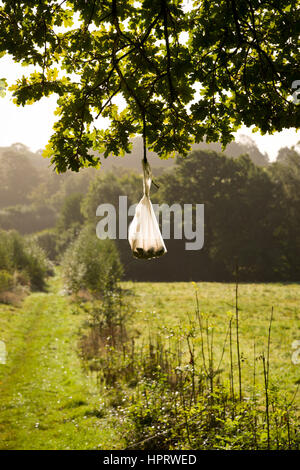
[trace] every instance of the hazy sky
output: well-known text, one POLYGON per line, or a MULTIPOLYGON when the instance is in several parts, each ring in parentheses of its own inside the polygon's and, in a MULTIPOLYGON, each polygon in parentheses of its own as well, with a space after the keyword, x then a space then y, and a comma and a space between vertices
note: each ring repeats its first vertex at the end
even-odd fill
MULTIPOLYGON (((48 98, 42 98, 39 102, 23 107, 17 107, 12 101, 11 93, 7 93, 5 97, 0 99, 0 147, 4 146, 8 146, 13 143, 20 142, 26 145, 33 151, 44 148, 48 140, 52 133, 52 127, 57 117, 53 114, 56 107, 56 96, 52 95, 48 98)), ((258 133, 252 133, 249 128, 243 127, 237 132, 237 141, 242 134, 247 135, 254 139, 261 152, 265 152, 269 155, 270 161, 276 158, 278 150, 282 147, 295 145, 300 139, 300 134, 293 129, 288 129, 276 134, 262 136, 258 133)), ((14 63, 10 56, 4 56, 0 61, 0 79, 3 77, 7 79, 10 86, 15 80, 23 75, 27 75, 34 67, 23 68, 20 64, 14 63)), ((97 127, 105 126, 105 120, 97 120, 97 127)))

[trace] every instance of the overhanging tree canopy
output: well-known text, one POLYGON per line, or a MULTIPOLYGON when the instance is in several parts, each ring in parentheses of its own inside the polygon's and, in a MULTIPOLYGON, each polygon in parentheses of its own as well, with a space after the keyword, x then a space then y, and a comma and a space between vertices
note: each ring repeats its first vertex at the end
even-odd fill
POLYGON ((31 103, 52 93, 58 93, 58 117, 47 151, 57 170, 61 172, 69 168, 76 171, 85 166, 98 166, 98 158, 90 154, 91 149, 110 154, 121 154, 130 150, 130 137, 145 132, 148 146, 163 158, 175 151, 186 154, 192 142, 220 140, 225 146, 233 137, 232 133, 243 123, 248 126, 254 125, 265 133, 299 126, 300 108, 290 99, 292 82, 299 78, 299 49, 298 44, 299 0, 194 0, 192 11, 185 13, 183 0, 76 0, 72 1, 56 0, 1 1, 0 14, 0 54, 11 53, 15 61, 38 66, 36 72, 17 81, 13 88, 16 103, 20 105, 31 103), (99 116, 110 118, 111 123, 107 131, 95 128, 99 116), (112 100, 120 93, 126 101, 127 107, 121 112, 112 100), (200 97, 193 101, 196 83, 200 89, 200 97))

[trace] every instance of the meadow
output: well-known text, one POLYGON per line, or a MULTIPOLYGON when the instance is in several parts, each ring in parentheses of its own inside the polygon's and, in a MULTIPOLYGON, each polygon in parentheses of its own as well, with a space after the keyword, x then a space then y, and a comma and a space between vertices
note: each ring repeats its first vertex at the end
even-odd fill
MULTIPOLYGON (((138 429, 137 422, 132 426, 128 425, 133 416, 137 418, 136 407, 141 405, 137 397, 146 393, 141 381, 132 381, 132 375, 138 375, 137 369, 131 369, 130 381, 115 379, 112 384, 99 379, 99 369, 85 366, 80 346, 82 337, 87 334, 90 325, 87 321, 88 301, 63 295, 61 278, 57 276, 49 280, 46 292, 30 294, 19 306, 1 305, 0 326, 0 337, 6 344, 8 355, 7 363, 0 365, 1 406, 0 419, 0 449, 123 449, 138 441, 149 433, 149 421, 142 420, 142 431, 138 429)), ((213 338, 214 361, 218 363, 224 349, 220 375, 224 383, 229 382, 228 373, 230 363, 228 327, 231 318, 234 323, 235 307, 235 285, 216 283, 141 283, 125 282, 121 284, 129 298, 130 308, 127 331, 137 351, 148 342, 164 344, 176 337, 182 340, 182 363, 185 367, 190 363, 188 345, 185 340, 187 336, 192 338, 195 358, 202 355, 199 339, 195 329, 193 338, 188 333, 195 318, 195 296, 197 292, 201 314, 205 320, 207 338, 213 338)), ((286 402, 299 406, 299 396, 295 395, 299 378, 299 366, 291 362, 291 343, 300 337, 299 323, 300 309, 299 301, 300 289, 299 284, 239 284, 238 291, 240 351, 244 399, 250 398, 253 378, 253 365, 256 361, 256 380, 263 387, 264 375, 260 355, 267 352, 271 309, 274 308, 270 339, 270 382, 274 390, 279 390, 286 402)), ((235 345, 233 349, 234 385, 236 395, 238 392, 237 356, 235 345)), ((120 352, 116 346, 101 367, 106 364, 107 369, 113 353, 119 357, 120 352)), ((156 373, 143 379, 163 383, 156 373)), ((183 447, 193 448, 192 428, 189 438, 190 445, 183 439, 183 447)), ((128 373, 131 358, 137 362, 131 351, 126 358, 128 373)), ((122 363, 110 366, 122 371, 122 363)), ((217 448, 227 448, 223 440, 217 448)), ((233 322, 232 337, 237 333, 233 322)), ((290 439, 295 442, 296 430, 290 439)), ((164 443, 155 441, 157 445, 164 447, 164 443)), ((293 414, 290 425, 297 417, 293 414)), ((173 440, 179 449, 180 443, 173 440)))
MULTIPOLYGON (((242 368, 244 378, 248 384, 252 381, 254 346, 258 355, 267 351, 268 331, 273 306, 273 317, 271 331, 270 358, 270 366, 273 380, 288 393, 294 394, 295 388, 295 383, 300 377, 300 371, 299 366, 294 365, 291 360, 292 350, 292 343, 300 338, 300 284, 267 283, 251 284, 246 283, 238 285, 238 306, 239 314, 240 346, 243 361, 242 368)), ((134 292, 136 311, 134 325, 141 337, 150 332, 155 337, 155 332, 167 335, 173 330, 179 329, 184 330, 191 320, 195 320, 196 301, 195 297, 197 292, 200 311, 208 322, 209 329, 214 330, 214 346, 217 356, 221 356, 230 318, 235 318, 235 283, 225 283, 206 282, 198 283, 187 282, 169 283, 136 283, 128 282, 123 285, 134 292)), ((224 354, 224 364, 229 363, 228 346, 224 354)))

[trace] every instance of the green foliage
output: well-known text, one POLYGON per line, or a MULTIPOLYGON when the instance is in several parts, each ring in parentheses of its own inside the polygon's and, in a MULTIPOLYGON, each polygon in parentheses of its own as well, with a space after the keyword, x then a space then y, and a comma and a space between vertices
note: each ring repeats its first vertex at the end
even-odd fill
POLYGON ((115 0, 86 2, 78 1, 59 2, 50 0, 24 2, 12 0, 5 0, 1 7, 0 53, 10 53, 17 62, 38 67, 30 76, 24 76, 12 87, 17 105, 29 104, 53 93, 58 93, 58 120, 46 152, 59 172, 89 166, 99 167, 99 159, 90 150, 119 155, 130 150, 130 137, 142 133, 144 124, 149 147, 164 158, 176 152, 187 154, 193 141, 200 142, 205 137, 207 142, 220 140, 224 146, 233 139, 233 133, 241 124, 257 126, 263 133, 298 126, 300 108, 288 99, 298 62, 297 0, 282 0, 279 4, 262 2, 194 1, 190 12, 184 12, 182 0, 144 0, 138 4, 132 1, 123 2, 115 0), (110 119, 108 130, 98 130, 96 123, 98 116, 110 119), (112 98, 122 96, 127 104, 121 112, 112 98), (193 102, 196 87, 200 88, 200 98, 193 102), (73 27, 73 16, 78 15, 78 27, 73 27), (66 28, 62 33, 61 26, 66 28))
POLYGON ((289 166, 290 166, 296 163, 299 159, 299 153, 297 152, 297 148, 300 149, 300 147, 299 142, 296 147, 294 146, 290 148, 286 147, 281 148, 278 152, 276 163, 284 163, 289 166))
MULTIPOLYGON (((178 323, 170 312, 175 326, 166 317, 166 307, 162 308, 163 326, 159 325, 153 311, 148 318, 148 327, 141 327, 141 337, 136 337, 136 320, 144 321, 146 306, 137 300, 139 310, 130 324, 127 317, 123 318, 122 328, 107 328, 108 324, 97 316, 98 309, 89 311, 93 321, 89 321, 90 334, 84 336, 81 344, 85 363, 90 370, 97 373, 97 381, 100 385, 100 393, 107 392, 108 404, 115 408, 115 413, 121 422, 128 448, 147 450, 210 449, 221 450, 299 449, 298 409, 295 403, 297 390, 292 382, 292 393, 287 393, 286 381, 278 380, 273 372, 273 357, 277 355, 273 345, 273 314, 262 334, 262 343, 256 338, 257 344, 251 352, 251 361, 247 360, 237 344, 249 344, 239 330, 243 322, 237 323, 236 317, 222 313, 222 325, 214 326, 214 314, 209 316, 199 310, 199 299, 197 293, 195 317, 186 311, 187 305, 183 302, 184 320, 178 323), (242 362, 242 380, 238 380, 239 373, 238 362, 239 356, 242 362)), ((218 301, 211 299, 215 309, 218 301)), ((120 311, 117 296, 115 306, 120 311)), ((162 293, 155 304, 163 298, 162 293)), ((280 370, 284 369, 282 360, 280 370)))
POLYGON ((55 223, 56 215, 53 209, 46 203, 43 203, 38 206, 28 205, 18 205, 5 208, 0 213, 0 228, 7 230, 16 230, 23 234, 28 234, 52 227, 55 223))
POLYGON ((44 250, 49 259, 58 262, 65 251, 75 239, 79 233, 83 225, 84 218, 80 210, 80 206, 83 196, 80 194, 75 193, 65 197, 58 215, 55 227, 50 229, 39 232, 32 235, 32 239, 44 250))
MULTIPOLYGON (((209 393, 209 383, 201 370, 199 329, 191 340, 195 345, 195 376, 202 386, 197 391, 196 404, 193 398, 192 370, 186 336, 192 330, 186 314, 193 310, 194 303, 191 284, 135 284, 137 309, 130 325, 123 324, 129 337, 116 330, 118 348, 109 347, 110 336, 106 330, 107 349, 101 349, 101 359, 89 360, 90 374, 84 368, 74 346, 78 341, 78 334, 86 333, 86 325, 93 324, 92 308, 87 318, 88 303, 70 303, 70 299, 60 294, 61 282, 59 278, 51 278, 49 292, 31 294, 18 309, 1 305, 0 326, 1 339, 9 346, 8 362, 0 371, 2 392, 0 424, 1 449, 126 449, 222 449, 268 449, 268 439, 263 386, 258 385, 254 396, 252 387, 244 386, 242 403, 231 398, 227 381, 228 363, 224 355, 220 373, 214 377, 214 394, 209 393), (109 386, 97 383, 93 362, 101 375, 112 381, 109 386), (159 309, 161 319, 168 327, 155 334, 159 319, 152 308, 159 309), (130 339, 139 327, 143 336, 133 345, 130 339), (182 364, 175 374, 169 375, 179 356, 182 364), (150 355, 148 322, 150 328, 152 349, 150 355), (182 310, 182 324, 178 320, 178 309, 182 310), (20 390, 21 395, 16 394, 16 387, 20 390)), ((252 337, 261 329, 264 348, 268 329, 269 307, 273 301, 277 306, 272 331, 270 361, 270 448, 280 450, 299 449, 299 417, 291 402, 295 387, 292 378, 286 374, 288 356, 287 333, 296 335, 294 320, 300 311, 297 302, 300 287, 275 284, 240 285, 244 295, 242 299, 241 321, 243 348, 252 347, 252 337), (274 381, 274 360, 282 352, 277 365, 281 387, 274 381), (244 321, 249 322, 249 332, 244 331, 244 321)), ((201 285, 201 303, 205 311, 209 310, 218 328, 214 337, 214 360, 217 367, 220 351, 217 340, 225 338, 227 317, 224 313, 232 301, 233 285, 207 283, 201 285)), ((243 377, 253 377, 252 360, 243 361, 243 377)), ((261 359, 257 348, 256 372, 259 380, 262 367, 261 359)), ((123 287, 132 288, 133 284, 126 283, 123 287)), ((102 303, 93 306, 98 310, 102 303)), ((118 301, 114 305, 118 313, 118 301)), ((90 342, 97 339, 92 335, 90 342)))
POLYGON ((300 273, 300 267, 298 261, 300 254, 300 222, 299 218, 300 204, 300 156, 299 146, 288 150, 283 148, 279 156, 279 161, 276 161, 268 170, 272 179, 280 189, 280 198, 277 199, 277 205, 276 209, 277 215, 277 219, 280 213, 280 220, 274 228, 274 233, 276 237, 280 237, 282 254, 282 261, 288 268, 291 273, 290 278, 299 279, 300 273))
MULTIPOLYGON (((272 380, 277 384, 279 389, 285 390, 287 396, 292 400, 295 384, 299 379, 299 366, 295 366, 291 361, 291 344, 300 337, 300 326, 298 321, 300 313, 300 307, 297 300, 300 290, 300 284, 274 283, 249 283, 239 284, 240 342, 240 350, 243 357, 242 366, 245 389, 250 389, 253 379, 253 367, 254 343, 257 354, 265 350, 266 338, 272 305, 274 306, 274 321, 272 326, 271 359, 272 380)), ((133 323, 134 328, 140 335, 138 341, 140 345, 146 342, 150 333, 154 344, 157 337, 163 338, 166 344, 168 337, 174 333, 177 335, 189 327, 191 315, 195 308, 194 288, 191 282, 178 282, 174 283, 166 282, 124 282, 121 287, 132 290, 135 313, 133 323)), ((197 285, 201 312, 205 312, 205 325, 207 321, 213 332, 214 360, 221 356, 226 335, 228 331, 228 321, 233 316, 235 285, 231 283, 199 282, 197 285)), ((260 370, 256 378, 258 384, 263 388, 262 365, 260 360, 260 370)), ((229 364, 231 359, 228 346, 224 353, 223 364, 229 364)), ((199 336, 198 341, 195 345, 195 350, 201 353, 200 348, 201 344, 199 336)), ((232 323, 232 334, 235 335, 234 322, 233 318, 232 323)), ((233 361, 237 365, 237 358, 233 353, 233 361)), ((296 401, 300 407, 300 393, 296 401)))
POLYGON ((87 321, 85 325, 85 333, 82 337, 80 343, 81 356, 84 362, 84 365, 87 370, 91 370, 97 374, 97 382, 106 385, 114 386, 127 371, 129 363, 125 354, 126 347, 126 343, 128 339, 127 330, 128 321, 132 314, 130 310, 129 296, 129 292, 121 288, 115 275, 110 269, 103 280, 103 292, 101 297, 101 301, 94 299, 83 307, 87 314, 87 321), (120 361, 120 351, 123 350, 123 357, 124 361, 120 361))
POLYGON ((63 257, 66 250, 70 248, 70 247, 77 237, 82 229, 82 225, 81 225, 77 223, 73 223, 68 229, 61 232, 59 232, 56 228, 55 232, 56 240, 56 244, 55 248, 56 252, 56 260, 57 262, 61 262, 62 257, 63 257))
POLYGON ((111 275, 115 280, 119 279, 122 274, 122 268, 117 250, 113 241, 109 239, 103 240, 98 239, 95 232, 94 227, 86 226, 81 231, 79 235, 67 250, 64 256, 62 263, 63 275, 67 289, 72 292, 76 293, 81 289, 86 289, 96 295, 100 295, 104 293, 107 287, 105 280, 108 275, 111 275))
POLYGON ((25 266, 25 270, 28 274, 30 279, 31 287, 36 290, 43 290, 45 287, 45 283, 46 277, 53 273, 52 268, 47 259, 44 251, 32 241, 26 242, 26 253, 27 263, 25 266))
POLYGON ((30 294, 18 308, 0 304, 0 337, 6 344, 8 352, 6 365, 0 367, 1 394, 0 434, 0 450, 17 449, 96 449, 113 448, 122 446, 123 440, 120 436, 114 419, 110 419, 109 411, 104 405, 104 399, 98 395, 96 386, 83 369, 75 347, 78 341, 78 332, 85 320, 85 313, 75 315, 68 298, 60 295, 58 291, 61 287, 60 279, 50 278, 48 292, 30 294))
MULTIPOLYGON (((31 233, 54 227, 57 221, 58 212, 65 210, 65 217, 69 208, 72 215, 75 209, 69 200, 70 206, 63 209, 64 204, 67 204, 67 199, 73 195, 86 193, 90 182, 95 177, 95 170, 91 168, 76 174, 68 172, 60 176, 49 167, 49 162, 42 158, 41 152, 32 153, 26 146, 18 142, 8 147, 0 147, 0 177, 1 181, 0 194, 0 227, 6 230, 15 229, 24 234, 31 233)), ((75 217, 76 220, 81 219, 79 212, 75 217)))
POLYGON ((4 270, 12 274, 19 271, 21 283, 28 278, 30 285, 33 289, 42 290, 45 286, 45 281, 47 276, 52 273, 51 265, 47 259, 43 250, 36 244, 32 241, 23 239, 17 232, 11 231, 10 232, 0 231, 0 270, 4 270))
MULTIPOLYGON (((203 203, 205 207, 205 240, 203 249, 195 252, 185 250, 185 240, 166 240, 169 255, 148 264, 133 260, 127 240, 116 240, 122 263, 126 268, 126 278, 141 281, 202 279, 207 280, 232 280, 237 258, 240 266, 240 279, 258 281, 300 280, 300 266, 298 262, 300 254, 299 197, 300 191, 299 146, 281 150, 278 161, 268 164, 248 139, 241 145, 232 143, 227 147, 232 159, 215 152, 208 153, 206 148, 221 149, 219 144, 204 144, 187 159, 178 158, 167 172, 158 172, 154 179, 160 184, 159 190, 152 188, 152 201, 158 203, 203 203), (241 149, 249 153, 250 159, 239 156, 241 149), (259 163, 259 167, 253 164, 253 159, 259 163)), ((89 168, 76 173, 68 172, 60 176, 40 163, 41 156, 30 153, 22 144, 15 144, 9 148, 0 148, 0 173, 6 160, 18 162, 13 166, 17 172, 19 165, 25 176, 23 187, 20 172, 17 179, 9 179, 9 184, 5 186, 12 196, 11 185, 16 186, 24 199, 24 204, 7 207, 6 203, 11 199, 4 199, 0 202, 6 205, 0 210, 0 227, 6 230, 15 229, 24 235, 51 229, 48 233, 39 234, 40 246, 46 249, 47 255, 58 264, 64 252, 75 240, 86 220, 95 226, 99 220, 96 216, 96 210, 99 204, 108 203, 115 205, 118 225, 119 213, 118 209, 119 195, 128 196, 128 206, 139 201, 142 193, 142 182, 139 174, 118 168, 98 175, 95 169, 89 168), (32 165, 35 169, 29 179, 32 165)), ((127 163, 140 165, 141 139, 137 139, 134 163, 128 158, 127 163)))
MULTIPOLYGON (((230 159, 215 152, 200 151, 193 151, 188 159, 178 159, 177 166, 160 179, 161 190, 156 194, 156 200, 161 203, 166 202, 170 205, 180 203, 182 207, 187 202, 204 204, 205 212, 205 240, 203 250, 193 253, 190 263, 192 278, 207 279, 212 269, 214 279, 233 279, 236 262, 240 267, 241 280, 255 280, 298 279, 298 274, 290 264, 286 263, 285 242, 282 232, 286 226, 286 214, 282 206, 285 197, 282 185, 270 176, 272 165, 266 170, 253 164, 248 156, 230 159)), ((184 250, 183 242, 171 240, 169 253, 179 247, 179 254, 176 258, 176 264, 182 257, 186 258, 189 254, 184 250)), ((295 253, 296 237, 289 247, 289 253, 295 253)))
POLYGON ((299 449, 299 440, 297 436, 297 420, 294 409, 286 404, 283 398, 274 394, 272 398, 270 441, 268 445, 268 435, 266 423, 265 410, 257 405, 256 400, 248 397, 241 402, 233 401, 225 387, 217 385, 212 394, 208 389, 198 394, 195 401, 191 395, 192 381, 186 376, 183 390, 177 386, 170 386, 163 374, 158 374, 155 380, 142 380, 139 384, 138 393, 132 398, 127 410, 122 408, 127 420, 128 431, 126 435, 128 446, 136 449, 149 450, 159 449, 170 450, 186 449, 209 450, 254 450, 271 449, 275 450, 292 449, 299 449))
POLYGON ((57 252, 57 232, 53 229, 48 229, 50 230, 45 230, 34 234, 32 238, 33 238, 34 242, 43 249, 48 258, 52 261, 56 260, 57 252))
POLYGON ((111 203, 115 208, 118 217, 119 196, 127 196, 128 200, 128 207, 132 204, 136 203, 141 197, 142 193, 142 180, 141 176, 133 172, 124 172, 124 174, 117 174, 114 172, 108 172, 98 176, 92 181, 84 198, 82 205, 82 211, 86 219, 92 222, 96 222, 96 210, 99 205, 105 203, 111 203))
POLYGON ((67 230, 74 224, 82 224, 84 220, 83 216, 80 209, 81 204, 83 197, 83 195, 79 193, 75 193, 65 198, 65 199, 61 208, 57 223, 57 227, 58 231, 63 231, 67 230))
POLYGON ((14 279, 13 275, 8 272, 7 271, 2 269, 1 271, 0 269, 0 292, 8 291, 12 289, 14 286, 14 279))
MULTIPOLYGON (((299 155, 296 151, 292 152, 293 156, 284 165, 276 162, 265 167, 255 165, 247 155, 230 158, 215 152, 204 150, 194 150, 187 160, 178 158, 174 167, 155 178, 160 186, 159 190, 152 192, 152 202, 160 204, 168 203, 171 207, 174 203, 180 203, 181 207, 186 203, 203 204, 205 212, 204 221, 205 236, 204 247, 198 251, 185 251, 185 239, 179 240, 171 239, 166 241, 169 255, 148 264, 132 259, 127 240, 117 240, 117 246, 120 253, 122 263, 126 266, 125 278, 141 281, 168 281, 196 279, 209 280, 233 280, 235 265, 238 260, 241 281, 283 280, 298 280, 300 276, 298 259, 299 243, 298 239, 300 231, 298 225, 300 172, 299 171, 299 155)), ((134 174, 119 175, 111 172, 97 177, 92 181, 82 203, 82 211, 86 219, 95 224, 99 221, 95 215, 98 204, 111 203, 116 209, 118 225, 118 204, 120 195, 128 195, 128 205, 138 202, 141 196, 141 178, 134 174)))
POLYGON ((10 147, 0 149, 0 178, 1 182, 0 191, 0 208, 29 203, 30 193, 33 187, 40 183, 40 178, 39 173, 32 163, 31 154, 27 147, 21 144, 14 144, 10 147))
POLYGON ((247 135, 240 135, 239 141, 233 141, 228 144, 224 150, 220 142, 210 142, 209 144, 205 142, 193 145, 192 150, 197 151, 201 150, 204 151, 214 151, 218 153, 225 155, 230 158, 237 158, 243 155, 247 154, 253 163, 258 166, 267 167, 270 163, 268 154, 266 152, 262 153, 257 146, 254 139, 247 135))

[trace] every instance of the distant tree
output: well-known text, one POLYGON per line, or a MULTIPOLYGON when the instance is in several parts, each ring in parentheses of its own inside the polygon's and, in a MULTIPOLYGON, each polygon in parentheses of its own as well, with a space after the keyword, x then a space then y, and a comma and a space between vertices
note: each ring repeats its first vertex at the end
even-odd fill
POLYGON ((294 161, 295 161, 299 160, 300 156, 300 152, 296 151, 298 146, 300 151, 300 142, 296 147, 294 146, 290 148, 288 147, 284 147, 279 149, 276 161, 279 163, 285 163, 289 165, 294 161))
POLYGON ((199 144, 195 144, 192 148, 195 150, 214 151, 220 153, 224 153, 227 157, 236 158, 243 154, 248 154, 252 162, 259 166, 267 166, 269 162, 268 155, 265 153, 260 152, 254 140, 250 137, 246 135, 241 135, 238 141, 234 141, 229 143, 226 147, 226 149, 222 152, 222 147, 220 143, 216 142, 207 143, 205 142, 199 144))
POLYGON ((83 198, 83 194, 78 193, 74 193, 65 198, 60 209, 54 232, 55 234, 55 246, 54 255, 57 262, 61 256, 69 247, 77 237, 82 230, 85 219, 81 210, 81 206, 83 198))
POLYGON ((83 195, 78 193, 74 193, 76 194, 72 194, 66 198, 60 211, 57 222, 57 229, 60 231, 64 231, 70 228, 74 224, 83 224, 84 220, 83 215, 81 211, 81 203, 83 199, 83 195))
POLYGON ((3 209, 0 213, 0 228, 7 230, 15 229, 22 234, 29 234, 49 228, 53 227, 55 225, 56 215, 52 208, 45 204, 41 204, 37 207, 30 205, 19 205, 13 206, 3 209))
POLYGON ((142 177, 133 172, 124 172, 123 174, 119 175, 111 171, 104 174, 102 174, 95 178, 91 183, 82 204, 82 210, 85 217, 90 221, 96 221, 96 210, 99 205, 105 203, 111 203, 115 208, 118 215, 119 200, 119 196, 128 196, 128 206, 138 202, 142 195, 142 177))
POLYGON ((214 279, 225 280, 233 279, 235 264, 239 263, 241 277, 248 280, 276 279, 284 275, 281 266, 280 237, 276 237, 276 231, 281 223, 281 208, 277 204, 278 197, 276 184, 271 179, 265 170, 253 164, 247 155, 234 159, 230 159, 215 152, 195 151, 190 154, 189 158, 179 160, 176 168, 162 178, 161 189, 158 193, 160 200, 173 204, 174 202, 199 204, 203 202, 205 213, 205 239, 204 248, 199 252, 195 252, 188 262, 194 265, 193 271, 201 276, 206 277, 204 262, 209 267, 209 275, 213 275, 214 279))
POLYGON ((40 179, 38 172, 31 163, 26 153, 26 147, 19 144, 15 144, 10 147, 4 148, 0 148, 0 208, 11 206, 18 204, 23 204, 29 201, 29 196, 33 186, 39 185, 40 179))
POLYGON ((292 82, 299 78, 295 73, 299 66, 298 23, 299 0, 262 1, 256 0, 194 0, 190 12, 185 13, 183 0, 143 0, 138 3, 131 0, 71 0, 67 2, 59 0, 2 0, 0 8, 0 54, 10 53, 16 61, 37 66, 36 71, 29 76, 23 76, 13 87, 15 102, 20 105, 31 103, 53 93, 58 93, 58 117, 47 151, 59 173, 71 169, 76 171, 85 166, 98 166, 99 160, 90 150, 118 155, 130 150, 130 138, 137 134, 144 134, 150 148, 164 158, 176 151, 183 155, 188 154, 192 142, 221 141, 224 146, 233 139, 233 133, 241 124, 254 125, 264 133, 299 126, 300 108, 290 100, 292 82), (96 125, 98 116, 110 119, 108 130, 99 130, 96 125), (126 108, 121 112, 113 100, 121 95, 126 101, 126 108), (200 91, 200 97, 193 102, 196 86, 200 91), (78 19, 76 27, 73 21, 75 13, 78 19))
POLYGON ((45 255, 44 251, 36 244, 29 240, 23 238, 20 234, 15 231, 4 231, 0 230, 0 271, 8 272, 15 275, 16 279, 19 278, 27 279, 33 289, 42 290, 45 286, 46 277, 50 274, 53 274, 51 265, 45 255))
POLYGON ((269 163, 269 159, 267 154, 260 151, 255 142, 252 138, 246 135, 241 135, 239 142, 232 142, 226 149, 227 155, 231 151, 231 147, 236 146, 238 151, 238 156, 247 153, 254 164, 258 166, 267 166, 269 163))
POLYGON ((300 154, 295 150, 296 146, 291 149, 285 148, 279 153, 279 158, 267 169, 272 179, 281 189, 282 195, 278 202, 278 210, 281 215, 280 231, 278 234, 280 237, 284 255, 284 262, 289 267, 290 275, 290 279, 295 280, 300 280, 300 265, 299 261, 300 257, 300 174, 300 154))
POLYGON ((34 233, 32 237, 33 242, 43 249, 48 258, 52 261, 55 261, 58 253, 57 252, 57 237, 58 239, 57 233, 55 229, 47 229, 49 230, 44 230, 40 232, 34 233))

